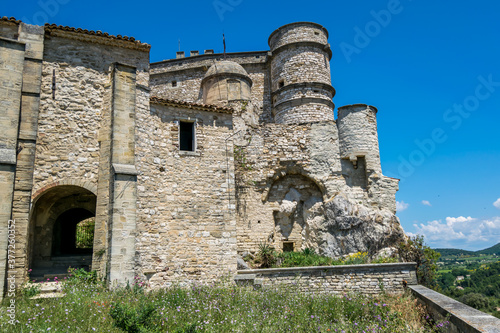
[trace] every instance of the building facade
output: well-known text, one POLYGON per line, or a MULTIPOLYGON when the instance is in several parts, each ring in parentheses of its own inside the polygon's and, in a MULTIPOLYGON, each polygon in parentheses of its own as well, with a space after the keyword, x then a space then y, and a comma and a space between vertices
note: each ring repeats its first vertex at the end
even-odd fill
POLYGON ((339 107, 335 119, 330 70, 331 52, 326 29, 319 24, 306 22, 288 24, 274 31, 269 38, 270 51, 215 54, 209 49, 202 54, 192 50, 189 57, 179 51, 175 59, 149 63, 149 45, 128 37, 54 25, 33 26, 5 16, 0 21, 0 253, 0 279, 13 278, 18 285, 25 281, 30 268, 36 277, 58 272, 68 267, 89 266, 114 283, 132 282, 134 277, 147 278, 153 287, 167 286, 174 282, 211 281, 235 272, 238 253, 257 251, 260 243, 271 243, 276 249, 286 251, 313 248, 324 255, 337 256, 360 251, 374 253, 404 238, 396 213, 395 196, 399 180, 384 176, 381 171, 375 107, 362 104, 339 107), (94 223, 91 246, 84 247, 74 234, 89 217, 94 223))

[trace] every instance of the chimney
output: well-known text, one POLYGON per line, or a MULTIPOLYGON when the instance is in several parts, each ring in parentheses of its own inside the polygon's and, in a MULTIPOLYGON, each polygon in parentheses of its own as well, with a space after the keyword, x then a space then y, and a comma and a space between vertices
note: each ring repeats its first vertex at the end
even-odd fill
POLYGON ((190 51, 190 56, 195 56, 199 55, 199 51, 197 50, 193 51, 190 51))
POLYGON ((214 50, 212 49, 208 49, 210 50, 204 50, 204 54, 214 54, 214 50))
POLYGON ((185 56, 185 55, 184 51, 178 51, 180 52, 176 52, 176 57, 177 59, 182 58, 186 57, 185 56))

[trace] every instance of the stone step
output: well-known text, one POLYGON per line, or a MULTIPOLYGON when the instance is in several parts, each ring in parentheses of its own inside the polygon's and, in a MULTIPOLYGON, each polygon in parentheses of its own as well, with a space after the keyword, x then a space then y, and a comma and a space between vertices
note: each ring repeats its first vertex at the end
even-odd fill
POLYGON ((57 256, 51 257, 51 261, 56 262, 60 262, 60 261, 64 262, 69 261, 83 261, 90 262, 92 261, 92 257, 91 255, 85 256, 79 255, 77 256, 57 256))
POLYGON ((27 283, 26 288, 35 287, 39 288, 40 293, 39 294, 32 297, 30 298, 32 299, 49 298, 53 298, 62 297, 64 296, 62 283, 53 281, 49 282, 38 282, 32 283, 34 282, 27 283))

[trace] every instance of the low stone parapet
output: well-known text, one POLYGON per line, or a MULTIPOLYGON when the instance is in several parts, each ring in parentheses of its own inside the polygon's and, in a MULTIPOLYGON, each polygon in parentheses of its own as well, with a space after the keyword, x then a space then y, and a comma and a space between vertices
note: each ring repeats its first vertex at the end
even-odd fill
POLYGON ((451 323, 447 332, 474 333, 479 332, 496 333, 500 333, 500 319, 494 317, 485 313, 468 306, 451 298, 420 285, 415 285, 409 287, 417 299, 424 304, 435 320, 447 320, 451 323))
POLYGON ((416 263, 389 263, 387 264, 372 264, 303 267, 239 270, 235 278, 235 282, 240 285, 252 285, 256 288, 270 288, 280 286, 295 286, 303 292, 314 292, 338 294, 352 292, 363 294, 378 294, 382 292, 393 293, 403 293, 406 285, 417 285, 416 270, 416 263))

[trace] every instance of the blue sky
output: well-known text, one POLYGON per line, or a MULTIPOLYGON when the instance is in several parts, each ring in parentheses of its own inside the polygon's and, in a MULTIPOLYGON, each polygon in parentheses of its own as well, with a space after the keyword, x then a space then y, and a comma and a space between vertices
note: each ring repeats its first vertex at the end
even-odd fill
POLYGON ((406 232, 423 234, 431 247, 455 247, 472 250, 482 249, 500 242, 500 36, 499 3, 492 0, 459 1, 401 0, 316 1, 310 3, 302 1, 219 0, 195 1, 122 1, 118 2, 62 0, 39 0, 41 1, 3 2, 0 16, 12 16, 32 24, 52 23, 131 36, 151 44, 151 62, 174 58, 180 44, 183 51, 211 49, 222 53, 222 32, 226 35, 228 52, 268 50, 267 39, 270 33, 281 25, 297 21, 314 21, 329 29, 333 56, 331 63, 333 84, 337 91, 334 101, 337 106, 358 103, 372 104, 378 108, 378 128, 383 171, 385 175, 401 179, 397 200, 400 208, 398 215, 406 232))

